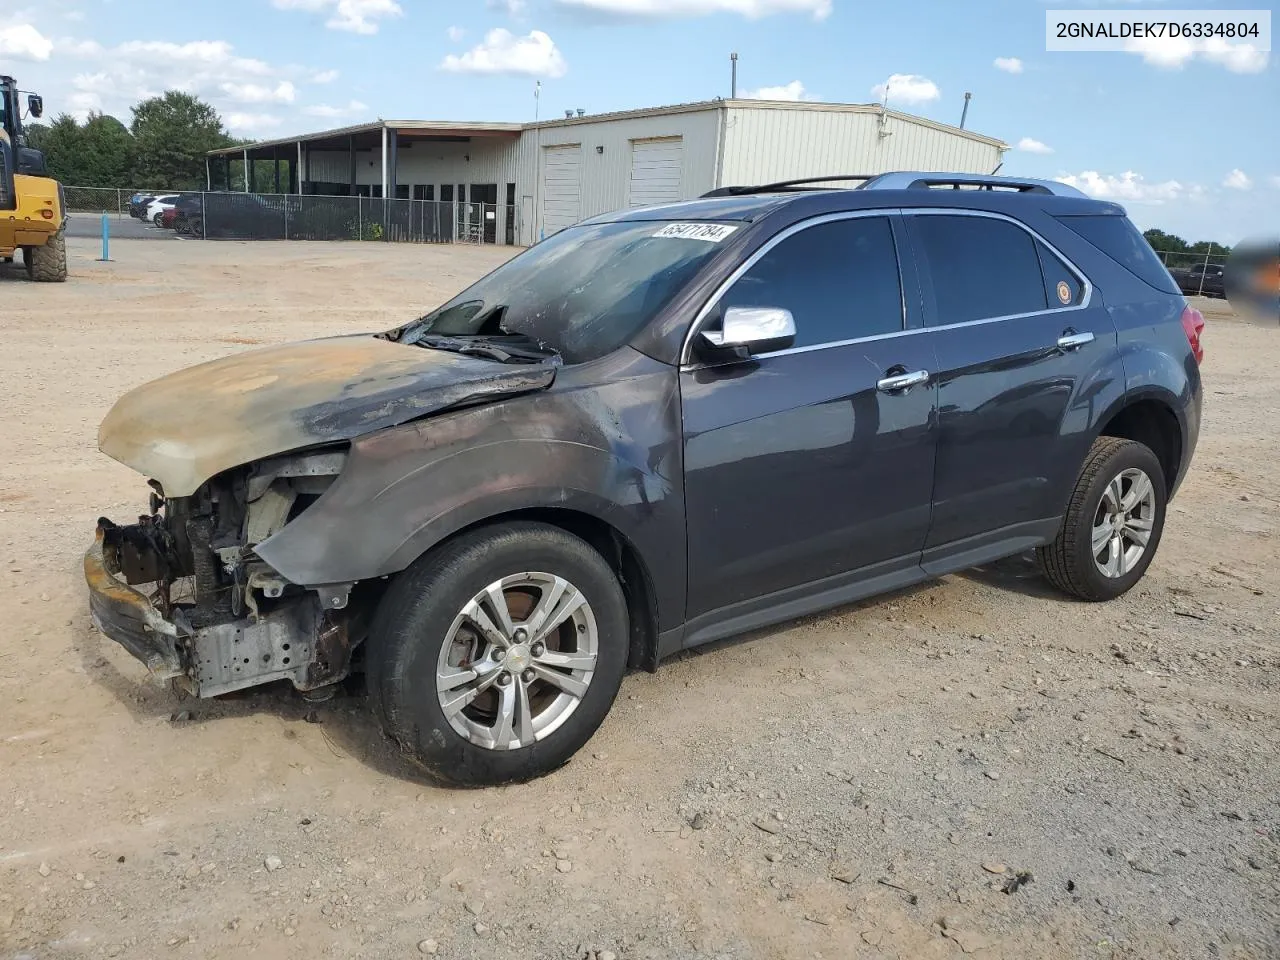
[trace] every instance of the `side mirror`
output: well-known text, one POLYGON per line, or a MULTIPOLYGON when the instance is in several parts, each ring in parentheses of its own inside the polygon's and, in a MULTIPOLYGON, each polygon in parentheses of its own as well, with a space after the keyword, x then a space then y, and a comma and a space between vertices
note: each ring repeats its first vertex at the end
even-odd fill
POLYGON ((755 354, 788 348, 794 344, 796 333, 794 317, 788 309, 773 307, 729 307, 724 312, 721 330, 705 330, 700 335, 703 343, 709 352, 717 356, 729 355, 741 359, 746 359, 755 354))
POLYGON ((38 119, 42 117, 43 113, 43 100, 41 96, 37 94, 28 94, 28 111, 32 117, 38 119))

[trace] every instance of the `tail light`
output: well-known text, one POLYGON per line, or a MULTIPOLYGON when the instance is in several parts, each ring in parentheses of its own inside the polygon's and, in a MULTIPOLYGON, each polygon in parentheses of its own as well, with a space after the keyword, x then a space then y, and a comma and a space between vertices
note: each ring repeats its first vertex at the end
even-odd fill
POLYGON ((1204 352, 1201 342, 1201 335, 1205 326, 1203 315, 1198 311, 1188 305, 1181 314, 1181 323, 1190 345, 1197 364, 1203 362, 1204 352))

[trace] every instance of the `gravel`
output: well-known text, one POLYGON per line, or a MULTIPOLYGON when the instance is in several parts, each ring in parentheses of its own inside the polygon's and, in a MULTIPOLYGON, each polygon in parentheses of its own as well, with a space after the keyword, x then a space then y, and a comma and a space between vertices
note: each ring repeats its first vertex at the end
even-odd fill
POLYGON ((193 704, 147 682, 145 668, 90 627, 77 564, 98 515, 131 518, 146 500, 142 480, 94 452, 95 425, 119 393, 157 374, 259 343, 382 328, 421 314, 508 254, 503 249, 370 244, 113 243, 113 264, 95 264, 93 242, 71 239, 72 281, 53 289, 4 277, 6 428, 0 436, 0 617, 0 956, 416 956, 550 960, 738 960, 882 956, 1267 958, 1280 955, 1280 679, 1280 567, 1275 562, 1280 515, 1272 468, 1280 459, 1280 343, 1273 331, 1210 317, 1203 437, 1151 572, 1128 596, 1107 605, 1077 604, 1053 595, 1023 557, 682 656, 652 675, 629 675, 605 725, 578 759, 536 783, 479 791, 448 791, 425 783, 376 729, 358 683, 321 705, 275 687, 193 704))

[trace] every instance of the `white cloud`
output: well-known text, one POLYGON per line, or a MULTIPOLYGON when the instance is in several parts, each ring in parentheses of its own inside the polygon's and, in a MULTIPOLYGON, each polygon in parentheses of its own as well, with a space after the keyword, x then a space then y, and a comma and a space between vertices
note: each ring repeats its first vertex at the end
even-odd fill
POLYGON ((226 97, 233 102, 250 104, 273 103, 292 103, 296 98, 296 89, 291 81, 283 80, 274 86, 252 83, 223 83, 220 88, 226 97))
POLYGON ((1028 137, 1023 137, 1017 143, 1015 149, 1026 152, 1038 154, 1050 154, 1054 152, 1053 148, 1038 140, 1028 137))
POLYGON ((20 60, 44 61, 48 60, 53 49, 53 43, 39 32, 35 27, 27 23, 18 23, 7 26, 0 26, 0 55, 20 60))
POLYGON ((526 0, 486 0, 486 7, 491 10, 501 12, 513 17, 516 17, 522 14, 526 6, 526 0))
POLYGON ((1273 187, 1280 188, 1280 175, 1274 175, 1269 178, 1270 182, 1273 187))
POLYGON ((1227 175, 1222 184, 1226 188, 1243 191, 1251 190, 1253 183, 1251 178, 1240 169, 1236 167, 1227 175))
POLYGON ((310 74, 299 67, 276 66, 255 58, 240 56, 228 42, 211 40, 177 43, 153 40, 130 41, 109 48, 91 40, 57 38, 52 60, 58 65, 53 78, 38 84, 53 112, 65 110, 81 120, 91 111, 103 111, 129 124, 131 105, 174 88, 207 99, 225 118, 234 113, 242 119, 240 130, 264 129, 272 125, 266 114, 247 112, 244 105, 289 104, 297 102, 296 82, 310 74))
POLYGON ((748 99, 786 101, 814 101, 818 99, 815 95, 808 91, 800 80, 794 80, 784 85, 778 86, 767 86, 742 93, 743 98, 748 99))
POLYGON ((233 133, 248 134, 256 134, 271 130, 280 126, 280 118, 270 114, 246 112, 232 112, 224 115, 223 119, 228 129, 233 133))
POLYGON ((326 84, 335 81, 340 75, 338 70, 333 69, 315 72, 311 77, 311 82, 318 84, 326 84))
POLYGON ((1175 179, 1159 183, 1147 183, 1142 175, 1129 170, 1118 176, 1103 175, 1095 171, 1085 171, 1077 175, 1067 175, 1056 177, 1057 181, 1073 186, 1091 196, 1099 199, 1156 204, 1177 200, 1188 194, 1196 194, 1200 189, 1195 186, 1189 189, 1175 179))
POLYGON ((486 34, 483 42, 460 56, 450 54, 440 63, 440 69, 457 73, 495 74, 560 77, 567 73, 567 64, 552 39, 543 31, 535 30, 523 37, 516 36, 506 29, 496 28, 486 34))
POLYGON ((466 30, 459 26, 451 26, 447 28, 446 33, 450 41, 455 43, 461 41, 466 34, 466 30))
POLYGON ((1019 58, 1013 57, 996 57, 992 64, 998 69, 1011 74, 1020 74, 1024 72, 1024 67, 1023 63, 1019 58))
POLYGON ((305 115, 328 119, 333 119, 365 112, 369 108, 363 102, 353 99, 345 105, 335 105, 321 104, 304 107, 302 111, 305 115))
POLYGON ((877 100, 884 100, 887 87, 889 102, 909 104, 917 104, 939 99, 941 92, 934 82, 922 76, 911 74, 892 74, 885 83, 877 84, 870 91, 877 100))
POLYGON ((403 16, 403 8, 394 0, 272 0, 275 7, 286 10, 300 10, 313 13, 329 13, 326 26, 332 29, 368 35, 377 33, 382 19, 403 16))
POLYGON ((824 20, 831 14, 833 0, 556 0, 560 5, 588 12, 618 17, 669 19, 696 17, 722 13, 738 14, 752 20, 780 13, 806 14, 817 20, 824 20))
POLYGON ((1148 64, 1167 69, 1180 69, 1195 58, 1222 66, 1232 73, 1259 73, 1266 69, 1270 55, 1248 43, 1232 43, 1217 37, 1206 39, 1178 38, 1145 38, 1127 41, 1125 47, 1127 52, 1141 55, 1148 64))

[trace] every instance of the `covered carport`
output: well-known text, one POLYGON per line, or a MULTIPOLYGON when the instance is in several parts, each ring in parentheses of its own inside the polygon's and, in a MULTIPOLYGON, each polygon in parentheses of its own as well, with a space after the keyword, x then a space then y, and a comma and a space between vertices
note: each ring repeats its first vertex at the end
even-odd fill
POLYGON ((411 200, 450 205, 459 235, 466 232, 479 242, 515 242, 517 153, 521 124, 435 121, 379 121, 372 123, 211 151, 206 161, 209 191, 411 200))

